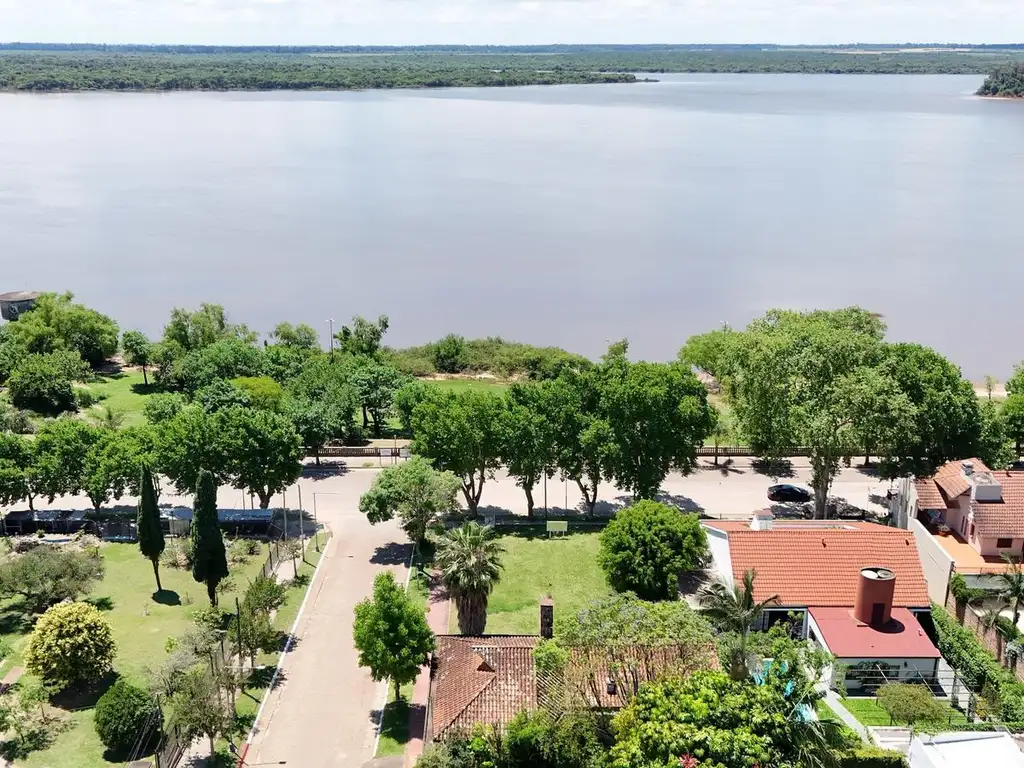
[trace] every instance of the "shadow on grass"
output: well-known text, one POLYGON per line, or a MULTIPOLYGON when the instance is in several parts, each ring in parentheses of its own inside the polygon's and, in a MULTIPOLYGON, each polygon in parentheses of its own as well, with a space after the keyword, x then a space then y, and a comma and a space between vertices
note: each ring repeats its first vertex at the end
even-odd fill
POLYGON ((104 750, 103 759, 108 762, 121 765, 153 754, 158 744, 159 738, 159 734, 154 726, 142 744, 135 743, 130 750, 124 748, 104 750))
MULTIPOLYGON (((286 675, 283 671, 279 672, 277 665, 262 667, 251 671, 245 688, 254 690, 263 691, 269 688, 272 683, 275 690, 281 686, 286 680, 286 675), (275 673, 277 674, 276 680, 275 673)), ((246 695, 258 701, 259 699, 246 692, 246 695)))
POLYGON ((410 733, 410 711, 423 708, 411 706, 405 699, 388 703, 385 707, 382 714, 377 716, 381 718, 380 735, 382 740, 389 739, 399 745, 404 745, 409 741, 410 733))
POLYGON ((134 394, 141 395, 147 395, 159 392, 161 388, 152 382, 148 384, 142 383, 132 384, 131 389, 134 394))
POLYGON ((67 710, 75 710, 94 707, 99 699, 118 679, 119 674, 115 671, 96 681, 72 686, 61 691, 51 697, 51 702, 54 706, 67 710))
POLYGON ((32 630, 34 623, 35 617, 29 610, 13 608, 0 614, 0 634, 6 635, 11 634, 26 634, 32 630))
POLYGON ((163 605, 172 606, 181 606, 181 600, 179 594, 172 590, 159 590, 151 594, 153 601, 163 605))
POLYGON ((111 597, 107 596, 102 597, 95 597, 85 598, 83 602, 87 603, 102 611, 110 611, 114 609, 114 603, 111 597))
POLYGON ((0 742, 0 756, 9 763, 25 759, 34 752, 41 751, 50 747, 58 735, 69 727, 69 723, 59 718, 51 718, 45 723, 36 723, 24 728, 22 736, 18 737, 9 733, 10 737, 0 742))

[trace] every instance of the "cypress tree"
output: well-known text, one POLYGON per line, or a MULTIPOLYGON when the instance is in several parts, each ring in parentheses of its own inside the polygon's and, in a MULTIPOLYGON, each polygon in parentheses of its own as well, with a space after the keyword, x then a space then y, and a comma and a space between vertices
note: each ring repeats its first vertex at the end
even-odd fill
POLYGON ((141 470, 141 492, 138 506, 137 529, 140 549, 143 555, 152 562, 157 585, 157 591, 162 592, 159 569, 159 559, 165 548, 165 542, 160 520, 156 492, 151 468, 145 464, 141 470))
POLYGON ((217 603, 216 589, 219 582, 229 575, 225 549, 217 518, 216 489, 211 473, 204 469, 199 471, 195 495, 191 528, 191 547, 192 575, 195 581, 206 584, 209 598, 212 606, 216 607, 217 603))

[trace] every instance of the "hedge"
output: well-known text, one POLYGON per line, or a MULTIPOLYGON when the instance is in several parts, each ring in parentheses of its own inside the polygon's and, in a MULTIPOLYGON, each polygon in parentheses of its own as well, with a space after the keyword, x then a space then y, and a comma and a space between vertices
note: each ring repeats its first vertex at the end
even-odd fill
POLYGON ((977 602, 994 593, 986 589, 968 587, 965 578, 959 573, 955 573, 950 582, 950 591, 958 601, 970 604, 977 602))
POLYGON ((839 764, 840 768, 907 768, 908 764, 906 759, 901 752, 864 746, 844 755, 840 758, 839 764))

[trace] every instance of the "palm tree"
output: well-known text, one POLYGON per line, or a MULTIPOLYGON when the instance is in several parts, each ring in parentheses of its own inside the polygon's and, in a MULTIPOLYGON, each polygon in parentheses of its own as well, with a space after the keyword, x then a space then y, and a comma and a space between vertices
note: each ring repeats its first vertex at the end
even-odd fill
POLYGON ((1003 553, 1003 558, 1007 564, 1006 570, 998 575, 1001 586, 999 597, 1010 605, 1013 610, 1013 624, 1017 626, 1024 600, 1024 572, 1019 561, 1003 553))
POLYGON ((748 569, 744 574, 743 584, 731 588, 722 581, 713 582, 702 588, 699 598, 701 606, 700 613, 720 632, 734 633, 739 640, 730 653, 730 676, 735 680, 740 681, 746 679, 749 673, 747 661, 747 641, 752 626, 760 617, 765 608, 778 602, 778 596, 774 595, 759 602, 754 601, 754 583, 756 572, 748 569))
POLYGON ((485 626, 489 594, 500 578, 501 565, 500 556, 505 550, 493 538, 491 530, 474 522, 470 522, 445 534, 438 544, 434 562, 440 572, 442 582, 448 590, 457 607, 460 632, 464 635, 482 635, 485 626))

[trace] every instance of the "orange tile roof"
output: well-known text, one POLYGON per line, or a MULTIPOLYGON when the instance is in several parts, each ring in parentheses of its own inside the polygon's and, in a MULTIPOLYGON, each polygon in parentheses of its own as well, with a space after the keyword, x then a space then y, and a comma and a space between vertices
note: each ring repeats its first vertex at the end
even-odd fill
POLYGON ((963 472, 963 464, 966 460, 972 463, 975 472, 989 472, 987 466, 977 457, 958 461, 951 461, 941 466, 931 478, 943 492, 948 500, 952 500, 969 490, 971 486, 963 472))
POLYGON ((1016 471, 997 471, 989 473, 1001 486, 1001 502, 975 501, 973 505, 974 519, 977 535, 986 538, 998 538, 1002 537, 1019 538, 1024 537, 1024 472, 1016 471))
POLYGON ((835 522, 832 527, 793 526, 782 523, 767 531, 741 530, 730 526, 727 530, 734 580, 740 582, 746 570, 755 570, 755 599, 760 601, 777 594, 780 606, 801 607, 849 607, 854 605, 861 568, 882 567, 895 571, 896 577, 894 605, 904 607, 929 607, 930 601, 915 541, 908 531, 867 523, 852 524, 835 522))
POLYGON ((915 487, 917 491, 918 499, 918 508, 924 510, 940 510, 948 508, 949 504, 934 480, 930 478, 915 480, 915 487))

